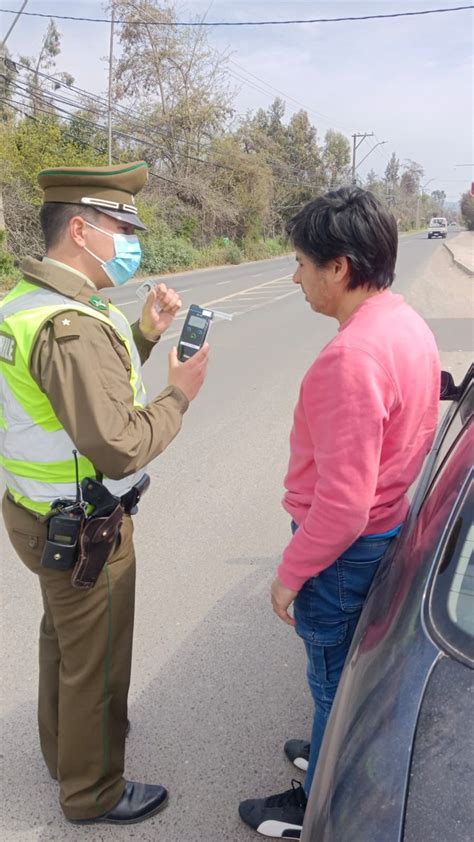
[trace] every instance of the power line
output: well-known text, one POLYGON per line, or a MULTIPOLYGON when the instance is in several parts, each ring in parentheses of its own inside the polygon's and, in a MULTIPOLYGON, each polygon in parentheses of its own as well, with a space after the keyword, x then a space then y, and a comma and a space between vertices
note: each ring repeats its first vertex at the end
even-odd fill
MULTIPOLYGON (((348 22, 389 19, 411 17, 453 12, 474 9, 474 4, 463 6, 371 15, 305 19, 253 21, 218 21, 212 22, 202 21, 171 21, 115 20, 114 23, 123 25, 177 27, 194 27, 271 26, 305 24, 348 22)), ((81 17, 22 11, 23 16, 76 21, 98 23, 112 23, 111 18, 97 18, 81 17)), ((18 10, 0 9, 0 12, 18 14, 18 10)))
MULTIPOLYGON (((18 111, 20 107, 29 119, 37 119, 26 113, 26 109, 31 108, 38 113, 51 117, 54 113, 47 105, 42 94, 26 90, 14 83, 19 90, 20 94, 27 94, 40 104, 33 106, 11 99, 2 98, 0 101, 18 111)), ((108 131, 107 127, 70 112, 55 105, 51 105, 61 119, 74 123, 84 124, 104 134, 108 131)), ((158 148, 157 144, 115 129, 114 133, 117 137, 133 141, 141 146, 150 147, 154 149, 158 148)), ((187 156, 182 153, 178 153, 191 160, 234 173, 239 172, 236 168, 209 161, 192 156, 187 156)), ((297 189, 310 188, 310 184, 283 177, 279 177, 279 183, 297 189)), ((309 171, 305 172, 293 170, 295 176, 307 174, 312 175, 312 184, 325 183, 325 179, 314 175, 309 171)), ((184 187, 183 183, 158 174, 150 170, 151 175, 184 187)), ((274 162, 281 166, 288 166, 283 162, 274 162)), ((106 151, 98 149, 94 147, 98 151, 106 151)))
MULTIPOLYGON (((90 92, 73 84, 66 83, 58 77, 33 69, 21 62, 8 59, 3 59, 4 63, 8 69, 18 72, 18 68, 38 76, 64 88, 68 91, 76 92, 102 107, 102 111, 98 111, 86 103, 76 103, 54 92, 48 92, 48 96, 58 101, 75 107, 87 109, 87 111, 103 116, 108 106, 107 100, 99 95, 90 92)), ((123 106, 115 104, 112 110, 120 116, 128 118, 137 129, 150 131, 168 140, 198 147, 203 150, 210 149, 212 145, 204 146, 186 138, 177 138, 171 133, 152 125, 141 118, 131 114, 130 110, 123 106)), ((268 93, 250 81, 242 78, 245 83, 263 93, 268 93)), ((201 160, 193 156, 188 155, 178 150, 180 155, 191 160, 201 160)), ((214 150, 213 154, 223 157, 221 153, 214 150)), ((295 168, 295 174, 304 172, 295 168)), ((293 100, 295 102, 306 108, 303 103, 293 100)), ((273 162, 281 165, 284 162, 273 162)), ((237 74, 231 73, 238 79, 237 74)), ((268 84, 263 80, 263 84, 268 84)), ((212 163, 206 161, 202 163, 212 163)), ((28 84, 22 81, 23 84, 28 84)))
MULTIPOLYGON (((27 119, 36 122, 41 122, 34 116, 26 113, 26 109, 32 107, 19 102, 0 97, 0 103, 3 103, 17 112, 24 115, 27 119)), ((149 175, 164 181, 183 187, 188 186, 183 183, 157 173, 148 168, 149 175)), ((93 123, 71 115, 62 118, 73 122, 77 120, 95 126, 103 131, 108 131, 103 127, 99 127, 93 123)), ((105 144, 103 148, 96 147, 90 144, 94 150, 102 154, 106 154, 107 150, 105 144)), ((37 107, 38 112, 51 116, 51 112, 41 107, 37 107)), ((71 133, 65 132, 66 136, 72 139, 76 139, 71 133)), ((115 155, 115 160, 119 160, 115 155)))
MULTIPOLYGON (((276 93, 283 97, 285 101, 291 102, 303 108, 308 112, 314 114, 319 118, 323 118, 340 128, 346 129, 346 127, 339 124, 327 115, 308 106, 291 96, 283 92, 255 74, 247 70, 241 65, 229 58, 229 63, 235 65, 241 71, 257 80, 276 93)), ((235 74, 231 74, 240 79, 246 83, 250 84, 245 78, 239 77, 235 74)))
MULTIPOLYGON (((7 69, 17 71, 18 66, 26 71, 52 82, 70 91, 76 92, 102 107, 104 112, 107 108, 107 100, 99 95, 90 92, 73 84, 68 84, 59 78, 31 68, 27 65, 17 61, 15 62, 10 59, 4 58, 3 61, 7 69)), ((130 110, 124 106, 116 104, 113 107, 113 111, 119 115, 130 119, 133 125, 142 127, 157 134, 167 140, 171 140, 175 142, 185 143, 203 149, 207 149, 211 146, 204 146, 193 141, 187 138, 176 138, 172 132, 166 132, 162 127, 161 129, 132 114, 130 110)), ((88 103, 75 103, 69 102, 76 107, 86 109, 93 113, 102 114, 103 112, 94 110, 88 103)), ((50 97, 60 97, 53 92, 47 92, 50 97)), ((0 55, 0 62, 3 60, 0 55)))
MULTIPOLYGON (((75 108, 84 108, 88 112, 103 116, 106 108, 106 100, 74 85, 68 85, 58 78, 38 71, 38 75, 69 90, 77 91, 102 107, 103 111, 98 110, 87 104, 79 103, 53 91, 43 91, 35 93, 23 79, 19 79, 20 84, 11 80, 7 80, 24 95, 30 95, 39 102, 47 98, 51 103, 51 107, 56 109, 60 114, 93 127, 101 131, 105 130, 104 126, 61 108, 53 103, 57 102, 75 108)), ((302 175, 309 175, 313 177, 314 183, 324 181, 312 170, 301 170, 296 167, 292 167, 283 161, 267 158, 267 163, 273 164, 291 171, 295 176, 302 175)), ((174 139, 172 135, 168 134, 138 118, 132 117, 131 121, 138 131, 146 129, 168 140, 174 139)), ((178 149, 177 154, 184 158, 210 166, 236 172, 235 168, 187 154, 178 149)), ((142 145, 157 148, 155 144, 119 129, 113 129, 116 136, 131 140, 142 145)), ((121 116, 130 118, 130 112, 121 106, 114 106, 114 111, 121 116)), ((23 63, 8 61, 14 68, 19 67, 36 75, 36 72, 23 63)), ((280 178, 281 182, 296 187, 307 187, 304 183, 287 181, 283 182, 280 178)), ((47 110, 43 109, 44 113, 51 114, 47 110)), ((213 152, 222 157, 222 153, 213 152)))
MULTIPOLYGON (((12 82, 13 86, 19 89, 22 94, 30 96, 35 100, 47 105, 46 99, 57 100, 63 104, 70 105, 77 107, 74 103, 61 97, 57 97, 53 94, 43 92, 37 93, 21 86, 17 83, 12 82)), ((57 105, 51 102, 51 108, 70 119, 89 125, 100 131, 108 131, 108 127, 94 122, 57 106, 57 105)), ((139 137, 130 134, 119 129, 113 129, 116 136, 131 140, 141 145, 154 148, 157 148, 157 144, 139 137)), ((220 169, 224 169, 230 171, 235 171, 235 168, 215 162, 199 158, 196 156, 186 155, 178 150, 178 154, 190 160, 220 169)), ((52 113, 46 109, 38 109, 50 114, 52 113)), ((94 113, 101 113, 90 109, 94 113)))
MULTIPOLYGON (((43 91, 36 94, 28 87, 28 83, 21 80, 21 84, 8 79, 9 84, 20 90, 23 94, 31 96, 35 99, 50 100, 52 108, 63 114, 69 115, 79 121, 84 122, 103 131, 105 127, 60 108, 54 103, 58 102, 76 108, 83 108, 93 114, 103 116, 103 112, 93 108, 88 104, 82 104, 50 91, 43 91)), ((235 171, 232 167, 185 153, 177 148, 177 154, 189 160, 217 168, 235 171)), ((143 127, 168 140, 174 139, 171 134, 166 134, 155 127, 140 120, 134 119, 135 127, 140 131, 143 127)), ((132 135, 120 129, 114 129, 114 134, 134 141, 143 145, 156 147, 157 144, 132 135)), ((122 117, 130 117, 129 112, 121 110, 114 106, 113 110, 122 117)), ((45 74, 39 74, 53 81, 61 81, 45 74)), ((82 92, 92 100, 94 100, 93 95, 82 92)), ((97 98, 100 104, 102 98, 97 98)), ((0 73, 0 77, 7 78, 0 73)), ((66 88, 70 87, 62 83, 66 88)))

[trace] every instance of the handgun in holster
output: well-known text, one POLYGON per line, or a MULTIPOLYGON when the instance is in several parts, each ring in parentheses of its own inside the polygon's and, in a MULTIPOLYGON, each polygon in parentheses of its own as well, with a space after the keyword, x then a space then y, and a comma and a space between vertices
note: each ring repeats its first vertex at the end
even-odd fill
POLYGON ((138 503, 149 487, 151 480, 149 475, 145 473, 137 483, 121 498, 121 502, 126 514, 136 514, 138 510, 138 503))

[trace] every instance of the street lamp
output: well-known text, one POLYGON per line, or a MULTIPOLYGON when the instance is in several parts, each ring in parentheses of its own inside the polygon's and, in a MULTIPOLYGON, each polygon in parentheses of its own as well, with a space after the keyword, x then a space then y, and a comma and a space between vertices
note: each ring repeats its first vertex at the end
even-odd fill
POLYGON ((416 217, 416 229, 420 228, 419 227, 420 219, 420 201, 423 195, 425 189, 431 182, 435 181, 435 178, 432 178, 425 183, 425 184, 421 186, 421 190, 418 194, 417 198, 416 217))

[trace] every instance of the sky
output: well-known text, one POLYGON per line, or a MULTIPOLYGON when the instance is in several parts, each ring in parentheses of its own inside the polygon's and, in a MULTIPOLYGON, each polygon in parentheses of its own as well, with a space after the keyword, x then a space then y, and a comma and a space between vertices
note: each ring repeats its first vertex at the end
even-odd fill
MULTIPOLYGON (((473 96, 473 63, 472 48, 473 10, 418 17, 337 23, 255 27, 227 27, 208 29, 209 43, 215 50, 230 54, 231 83, 237 90, 234 104, 237 114, 269 106, 277 94, 286 99, 286 119, 303 106, 317 129, 320 141, 329 127, 341 131, 350 139, 353 133, 375 132, 360 145, 358 161, 371 152, 357 171, 363 177, 372 167, 381 177, 393 151, 402 162, 409 158, 423 165, 426 191, 445 190, 448 201, 456 201, 474 177, 472 106, 473 96)), ((212 0, 181 0, 178 4, 180 21, 206 17, 206 21, 234 21, 367 15, 468 5, 468 0, 212 0)), ((107 61, 110 32, 109 24, 56 20, 62 36, 62 51, 57 60, 57 71, 69 71, 75 78, 75 85, 102 95, 107 91, 107 61)), ((14 60, 21 55, 36 55, 48 23, 47 19, 21 17, 6 44, 14 60)), ((107 17, 103 0, 29 0, 25 11, 89 17, 107 17)), ((4 36, 14 16, 0 11, 0 33, 4 36)), ((19 10, 23 0, 0 0, 0 8, 19 10)))

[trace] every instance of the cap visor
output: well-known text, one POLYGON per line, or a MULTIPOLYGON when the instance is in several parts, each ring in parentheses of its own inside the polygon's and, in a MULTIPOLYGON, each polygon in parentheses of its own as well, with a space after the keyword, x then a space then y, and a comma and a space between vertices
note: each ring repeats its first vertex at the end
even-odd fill
POLYGON ((143 230, 147 230, 145 225, 142 223, 137 214, 131 212, 110 210, 95 205, 94 209, 127 224, 134 226, 136 228, 143 230))

